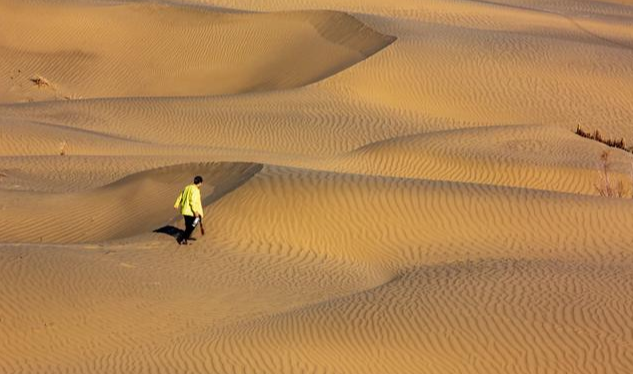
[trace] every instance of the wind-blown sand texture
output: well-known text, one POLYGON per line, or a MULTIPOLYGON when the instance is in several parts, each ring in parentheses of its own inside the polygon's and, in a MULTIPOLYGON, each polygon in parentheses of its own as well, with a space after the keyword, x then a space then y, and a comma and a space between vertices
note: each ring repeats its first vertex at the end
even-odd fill
MULTIPOLYGON (((265 0, 192 0, 188 2, 0 0, 0 373, 623 373, 633 373, 633 200, 596 197, 600 155, 607 146, 572 134, 577 125, 602 131, 607 137, 633 139, 633 2, 626 0, 265 0), (205 234, 189 246, 178 246, 172 234, 184 225, 171 206, 177 194, 197 174, 204 175, 205 234)), ((613 178, 627 178, 632 171, 633 154, 611 150, 613 178)))

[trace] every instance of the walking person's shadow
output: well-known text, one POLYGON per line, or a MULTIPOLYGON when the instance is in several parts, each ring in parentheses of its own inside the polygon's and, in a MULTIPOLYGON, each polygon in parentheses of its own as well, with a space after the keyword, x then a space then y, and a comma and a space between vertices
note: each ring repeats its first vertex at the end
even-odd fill
MULTIPOLYGON (((160 233, 168 235, 172 237, 176 240, 178 244, 181 244, 183 236, 185 232, 185 231, 176 227, 169 225, 162 227, 153 231, 155 233, 160 233)), ((194 241, 198 240, 194 237, 191 237, 186 240, 190 241, 194 241)))
POLYGON ((167 225, 153 231, 155 233, 160 233, 165 234, 171 236, 177 240, 177 242, 184 233, 184 230, 183 230, 171 225, 167 225))

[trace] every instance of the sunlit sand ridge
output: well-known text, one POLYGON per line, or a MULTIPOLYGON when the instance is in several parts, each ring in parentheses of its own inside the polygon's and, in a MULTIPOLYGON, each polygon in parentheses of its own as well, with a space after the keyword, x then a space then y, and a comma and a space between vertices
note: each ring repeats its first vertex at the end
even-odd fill
MULTIPOLYGON (((633 200, 597 197, 601 154, 607 146, 572 134, 576 126, 600 130, 609 138, 633 138, 633 4, 623 0, 598 1, 294 0, 214 0, 179 3, 0 0, 0 373, 629 373, 633 371, 633 200), (187 246, 178 246, 173 235, 183 224, 171 206, 179 190, 197 174, 204 175, 205 234, 187 246)), ((611 178, 630 184, 633 155, 611 148, 611 178)))

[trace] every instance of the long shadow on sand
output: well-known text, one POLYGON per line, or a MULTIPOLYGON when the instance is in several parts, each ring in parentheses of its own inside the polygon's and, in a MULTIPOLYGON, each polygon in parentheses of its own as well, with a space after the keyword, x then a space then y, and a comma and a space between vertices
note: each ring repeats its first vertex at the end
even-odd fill
MULTIPOLYGON (((169 225, 162 227, 153 231, 155 233, 160 233, 168 235, 174 238, 178 243, 179 244, 181 244, 181 240, 183 233, 184 235, 184 230, 178 228, 170 225, 169 225)), ((187 240, 192 241, 196 241, 197 239, 195 237, 191 237, 187 240)))
POLYGON ((167 225, 153 231, 155 233, 160 233, 165 234, 171 236, 177 240, 178 242, 180 237, 184 234, 184 230, 178 228, 170 225, 167 225))

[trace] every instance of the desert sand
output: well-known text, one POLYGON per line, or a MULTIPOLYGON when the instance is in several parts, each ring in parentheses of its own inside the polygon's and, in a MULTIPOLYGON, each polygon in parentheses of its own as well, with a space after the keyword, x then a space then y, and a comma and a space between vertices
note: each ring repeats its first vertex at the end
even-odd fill
POLYGON ((613 138, 633 139, 633 1, 623 0, 199 0, 164 2, 87 0, 0 0, 0 373, 504 373, 633 373, 633 199, 598 197, 600 154, 610 149, 611 178, 631 183, 633 154, 573 134, 578 125, 613 138), (178 192, 198 173, 206 178, 202 190, 207 233, 188 246, 179 246, 172 234, 184 224, 172 206, 178 192))

